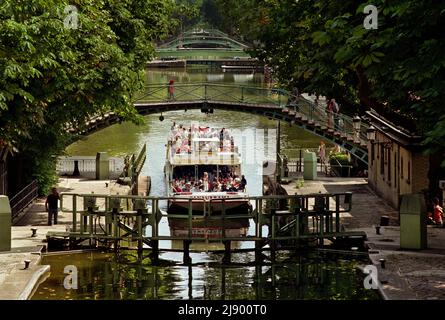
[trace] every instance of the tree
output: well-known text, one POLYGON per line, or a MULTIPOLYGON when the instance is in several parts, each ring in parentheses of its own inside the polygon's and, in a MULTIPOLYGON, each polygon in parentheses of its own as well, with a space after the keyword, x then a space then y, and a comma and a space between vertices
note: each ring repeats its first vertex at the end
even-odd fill
POLYGON ((54 181, 55 156, 60 154, 71 137, 65 132, 68 126, 80 127, 93 115, 111 110, 124 120, 141 122, 132 103, 133 95, 142 88, 145 64, 154 54, 153 42, 168 31, 169 19, 173 6, 171 2, 160 0, 139 1, 135 0, 76 1, 54 0, 39 0, 20 2, 4 0, 0 6, 0 88, 0 141, 12 150, 28 164, 21 169, 28 176, 36 174, 44 190, 54 181), (69 3, 77 8, 78 26, 67 24, 68 18, 64 10, 69 3))
POLYGON ((238 0, 225 4, 219 0, 220 7, 224 9, 230 22, 239 27, 241 32, 255 38, 260 44, 253 53, 267 64, 275 67, 276 75, 282 85, 289 87, 296 86, 302 91, 313 92, 336 98, 344 106, 343 110, 352 114, 372 108, 385 115, 399 125, 423 134, 426 147, 431 154, 444 155, 445 147, 442 142, 445 137, 445 108, 443 103, 445 96, 445 33, 445 3, 432 0, 363 1, 311 0, 238 0), (378 29, 365 29, 363 23, 365 18, 364 7, 371 3, 378 8, 378 29), (249 24, 243 23, 246 19, 244 11, 240 10, 243 6, 247 8, 257 7, 258 19, 249 19, 249 24))

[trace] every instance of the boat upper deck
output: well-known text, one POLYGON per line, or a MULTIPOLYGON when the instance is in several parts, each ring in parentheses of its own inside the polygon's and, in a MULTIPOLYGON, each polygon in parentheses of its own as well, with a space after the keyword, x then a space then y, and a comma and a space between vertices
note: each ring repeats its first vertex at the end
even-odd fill
POLYGON ((171 165, 237 165, 241 164, 241 158, 237 148, 234 143, 234 139, 229 130, 224 128, 218 129, 207 127, 203 127, 193 124, 189 127, 178 125, 174 123, 171 130, 168 142, 168 146, 167 157, 171 165))

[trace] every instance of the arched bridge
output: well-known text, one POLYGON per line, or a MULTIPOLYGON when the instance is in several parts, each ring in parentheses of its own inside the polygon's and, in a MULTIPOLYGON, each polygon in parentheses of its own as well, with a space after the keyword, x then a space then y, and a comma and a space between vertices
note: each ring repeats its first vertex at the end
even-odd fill
POLYGON ((174 39, 167 42, 158 46, 157 51, 159 52, 176 50, 180 48, 195 47, 206 48, 213 48, 217 47, 222 48, 229 49, 237 51, 242 51, 249 48, 249 45, 233 38, 226 34, 218 30, 212 30, 195 30, 184 32, 174 39))
MULTIPOLYGON (((189 84, 175 84, 174 89, 174 98, 168 96, 168 85, 162 84, 146 86, 144 93, 136 99, 134 104, 139 113, 143 115, 179 110, 195 109, 210 112, 214 109, 222 109, 231 111, 244 112, 265 116, 269 118, 284 121, 324 138, 345 149, 362 162, 367 165, 368 161, 366 133, 368 125, 362 122, 354 122, 351 117, 341 114, 337 116, 326 111, 324 106, 319 106, 309 100, 294 96, 282 89, 272 89, 234 85, 227 85, 212 83, 193 83, 189 84)), ((80 134, 86 134, 120 121, 118 117, 112 113, 92 119, 80 134)))

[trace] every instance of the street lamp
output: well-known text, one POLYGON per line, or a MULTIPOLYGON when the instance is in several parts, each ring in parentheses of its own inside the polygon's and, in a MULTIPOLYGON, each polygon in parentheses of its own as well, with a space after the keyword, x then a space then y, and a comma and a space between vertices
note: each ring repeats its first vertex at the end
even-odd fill
POLYGON ((360 134, 361 122, 361 118, 357 115, 356 114, 353 118, 353 126, 354 134, 356 139, 359 140, 360 134))
POLYGON ((353 118, 353 127, 355 131, 360 131, 361 123, 361 118, 357 115, 356 114, 353 118))
POLYGON ((371 125, 367 130, 367 136, 368 142, 369 140, 372 144, 375 141, 376 137, 376 131, 375 127, 371 125))

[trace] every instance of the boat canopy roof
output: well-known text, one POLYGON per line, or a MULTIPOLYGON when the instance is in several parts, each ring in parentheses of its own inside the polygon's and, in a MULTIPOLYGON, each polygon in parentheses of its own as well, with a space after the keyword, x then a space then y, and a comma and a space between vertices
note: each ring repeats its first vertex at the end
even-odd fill
POLYGON ((199 125, 193 124, 189 127, 178 125, 174 123, 171 129, 168 146, 167 157, 171 165, 175 166, 180 165, 241 165, 241 158, 236 145, 235 147, 234 139, 229 130, 224 128, 220 129, 207 127, 200 127, 199 125))

